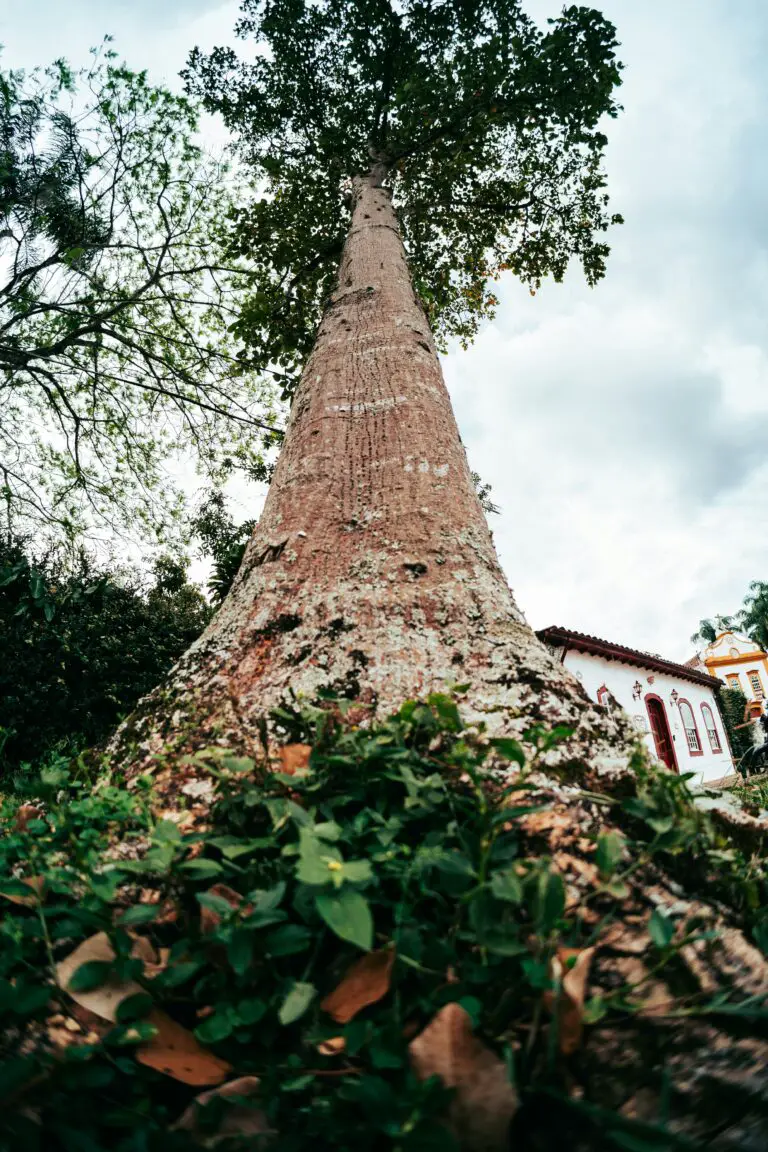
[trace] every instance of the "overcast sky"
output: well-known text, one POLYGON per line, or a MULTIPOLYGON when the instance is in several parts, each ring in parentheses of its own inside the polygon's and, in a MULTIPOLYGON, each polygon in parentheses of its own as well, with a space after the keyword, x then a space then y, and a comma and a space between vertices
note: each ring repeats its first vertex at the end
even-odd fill
MULTIPOLYGON (((499 316, 468 352, 453 351, 443 363, 472 467, 491 485, 502 515, 491 518, 496 544, 519 603, 534 628, 556 623, 678 659, 690 655, 689 637, 701 616, 735 611, 751 579, 768 579, 768 208, 768 2, 761 0, 593 0, 617 24, 625 70, 621 98, 626 111, 609 131, 608 169, 614 208, 627 222, 614 230, 607 278, 595 289, 586 289, 575 269, 563 286, 549 285, 534 297, 510 280, 501 284, 499 316)), ((0 34, 6 66, 34 66, 64 54, 77 65, 106 31, 129 63, 172 85, 192 45, 207 48, 230 39, 238 4, 193 0, 0 0, 0 34)), ((537 19, 557 13, 558 4, 531 0, 527 8, 537 19)))

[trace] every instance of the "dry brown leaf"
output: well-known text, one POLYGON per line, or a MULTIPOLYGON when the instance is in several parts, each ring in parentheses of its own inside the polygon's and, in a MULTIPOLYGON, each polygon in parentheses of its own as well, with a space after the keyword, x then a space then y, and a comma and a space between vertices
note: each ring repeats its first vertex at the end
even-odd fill
POLYGON ((312 749, 310 745, 297 743, 283 746, 278 750, 281 764, 281 770, 284 774, 291 775, 307 769, 309 765, 309 760, 312 749))
POLYGON ((87 939, 67 957, 57 965, 57 979, 60 986, 76 1003, 103 1019, 116 1022, 118 1006, 125 1000, 144 991, 135 981, 119 981, 111 978, 100 987, 86 992, 74 991, 68 986, 72 976, 81 965, 94 961, 110 963, 115 959, 115 954, 106 932, 100 932, 87 939))
POLYGON ((136 1060, 188 1085, 199 1087, 222 1084, 232 1066, 200 1045, 193 1033, 173 1020, 166 1013, 154 1008, 146 1018, 157 1030, 157 1034, 149 1042, 136 1049, 136 1060))
POLYGON ((32 877, 21 878, 20 882, 30 887, 32 891, 29 896, 4 893, 0 893, 0 896, 11 903, 27 907, 35 907, 43 897, 45 890, 45 880, 43 876, 36 876, 32 877))
POLYGON ((257 1094, 260 1083, 258 1077, 244 1076, 198 1095, 172 1127, 174 1131, 180 1130, 190 1132, 195 1140, 207 1147, 214 1147, 217 1143, 232 1137, 250 1137, 267 1136, 273 1133, 265 1113, 259 1109, 249 1107, 241 1103, 234 1103, 224 1111, 218 1131, 210 1135, 202 1133, 199 1128, 199 1110, 216 1097, 251 1097, 257 1094))
POLYGON ((568 809, 552 809, 531 813, 519 818, 517 824, 527 836, 546 836, 550 847, 553 851, 560 843, 566 843, 575 839, 575 833, 577 829, 573 815, 568 809))
POLYGON ((389 990, 395 954, 393 949, 389 948, 366 954, 350 968, 337 986, 321 1003, 322 1010, 329 1014, 337 1023, 345 1024, 365 1007, 382 999, 389 990))
MULTIPOLYGON (((239 908, 242 903, 243 897, 235 890, 225 884, 216 883, 207 892, 227 901, 233 909, 239 908)), ((221 923, 221 917, 219 913, 209 907, 201 906, 200 921, 200 927, 202 935, 208 935, 215 931, 221 923)))
POLYGON ((449 1003, 442 1008, 427 1026, 409 1045, 409 1053, 414 1073, 422 1080, 437 1074, 446 1087, 456 1090, 445 1119, 464 1152, 507 1152, 509 1124, 517 1108, 517 1096, 509 1080, 505 1063, 472 1034, 470 1017, 458 1003, 449 1003))
POLYGON ((563 949, 559 951, 559 958, 563 968, 559 1006, 559 1030, 558 1035, 560 1052, 566 1055, 572 1055, 580 1047, 583 1031, 583 1009, 590 967, 595 951, 594 946, 578 951, 563 949), (575 954, 575 963, 568 969, 567 962, 575 954))
POLYGON ((15 829, 18 831, 26 831, 28 825, 31 820, 42 818, 43 813, 39 808, 32 804, 22 804, 17 811, 15 822, 15 829))
POLYGON ((322 1055, 329 1057, 339 1055, 345 1051, 346 1047, 346 1042, 345 1038, 341 1036, 337 1036, 328 1039, 318 1044, 317 1051, 322 1055))

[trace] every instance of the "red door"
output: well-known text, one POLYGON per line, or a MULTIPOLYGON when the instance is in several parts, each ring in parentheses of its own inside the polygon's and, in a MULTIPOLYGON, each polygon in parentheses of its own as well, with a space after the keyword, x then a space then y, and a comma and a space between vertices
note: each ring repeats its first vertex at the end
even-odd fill
POLYGON ((645 699, 657 756, 670 770, 677 772, 678 770, 672 739, 663 702, 659 697, 648 695, 645 699))

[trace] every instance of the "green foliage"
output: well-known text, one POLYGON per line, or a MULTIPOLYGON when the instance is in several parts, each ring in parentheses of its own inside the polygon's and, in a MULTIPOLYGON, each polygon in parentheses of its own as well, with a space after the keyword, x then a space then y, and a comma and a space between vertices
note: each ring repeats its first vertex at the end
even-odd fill
MULTIPOLYGON (((541 752, 564 735, 536 729, 521 740, 489 740, 481 727, 464 729, 456 700, 436 694, 367 729, 351 728, 328 703, 274 714, 285 736, 311 744, 308 770, 291 776, 212 747, 172 766, 177 776, 215 781, 218 797, 203 826, 187 828, 155 816, 150 778, 119 789, 105 780, 88 788, 54 772, 43 777, 40 809, 23 828, 9 802, 0 816, 0 899, 26 896, 26 905, 9 904, 0 925, 0 1035, 5 1048, 0 1076, 0 1147, 66 1152, 71 1149, 180 1152, 197 1146, 184 1128, 170 1128, 198 1090, 141 1062, 142 1044, 163 1028, 149 1006, 163 1010, 232 1067, 229 1075, 260 1078, 258 1101, 276 1152, 451 1149, 455 1146, 440 1121, 448 1097, 436 1078, 420 1083, 409 1068, 408 1040, 451 1001, 466 1007, 484 1041, 506 1057, 524 1101, 535 1092, 550 1092, 573 1121, 592 1110, 603 1148, 678 1146, 663 1122, 642 1124, 570 1098, 567 1076, 555 1059, 557 1032, 541 1005, 560 992, 551 965, 558 947, 585 948, 616 916, 617 885, 648 862, 679 859, 687 869, 718 848, 706 818, 696 812, 684 780, 638 762, 639 792, 615 809, 623 827, 594 835, 603 881, 587 898, 603 917, 598 925, 566 901, 565 884, 548 857, 528 852, 520 818, 542 809, 529 776, 541 752), (132 994, 120 1007, 117 1022, 64 1049, 46 1044, 52 1017, 71 1008, 71 999, 48 982, 52 966, 100 931, 109 935, 114 960, 90 959, 77 970, 76 986, 91 989, 103 979, 138 982, 145 995, 132 994), (330 1016, 324 1000, 369 948, 394 950, 392 974, 374 997, 342 1024, 330 1016), (45 894, 37 901, 16 876, 42 877, 45 894), (168 964, 146 969, 140 955, 167 948, 168 964)), ((675 933, 670 916, 661 909, 648 925, 656 972, 675 963, 676 950, 706 933, 675 933)), ((614 986, 589 1007, 588 1020, 619 1019, 637 1011, 630 988, 614 986)), ((743 882, 746 865, 734 857, 717 867, 743 882)), ((205 1115, 212 1134, 228 1107, 220 1099, 205 1115)), ((756 938, 762 940, 758 909, 766 878, 752 867, 758 895, 756 938)), ((701 997, 684 1005, 686 1014, 716 1010, 701 997)), ((761 1012, 720 999, 716 1011, 761 1012)), ((255 1147, 252 1135, 225 1147, 255 1147)))
POLYGON ((740 689, 728 688, 721 688, 719 692, 719 706, 734 757, 738 761, 753 745, 751 726, 745 728, 745 721, 747 706, 747 699, 745 695, 740 689))
POLYGON ((253 519, 236 524, 227 510, 223 493, 219 490, 213 489, 205 495, 191 521, 190 530, 201 542, 204 553, 212 558, 213 564, 207 587, 213 601, 217 605, 221 604, 227 595, 241 564, 246 547, 256 525, 253 519))
POLYGON ((109 527, 154 542, 179 529, 180 495, 169 481, 165 463, 180 451, 188 451, 216 483, 237 467, 258 478, 265 476, 264 447, 274 442, 272 391, 238 361, 239 344, 228 328, 249 282, 249 263, 223 253, 220 224, 236 205, 225 166, 205 158, 194 144, 195 106, 116 62, 114 52, 96 53, 92 68, 75 73, 61 62, 46 70, 0 72, 0 382, 0 503, 8 530, 58 541, 109 527))
POLYGON ((279 364, 287 371, 286 392, 311 347, 322 304, 334 286, 338 261, 349 218, 349 180, 378 164, 391 185, 415 285, 439 340, 454 336, 467 343, 498 304, 491 285, 507 269, 536 289, 547 275, 561 280, 572 257, 580 261, 590 285, 602 277, 608 252, 603 233, 620 217, 609 215, 601 157, 607 140, 597 125, 617 112, 614 92, 620 77, 613 26, 593 9, 570 5, 542 31, 524 14, 520 0, 400 0, 243 0, 237 34, 258 44, 257 55, 244 63, 231 48, 216 48, 208 57, 195 48, 185 74, 188 89, 239 135, 241 154, 267 188, 261 200, 234 214, 232 247, 258 264, 258 282, 233 330, 248 343, 253 365, 279 364))
POLYGON ((197 588, 187 582, 185 570, 177 561, 166 559, 156 563, 151 583, 144 587, 135 576, 102 569, 83 553, 73 570, 52 556, 33 559, 19 542, 0 543, 0 723, 0 772, 5 778, 29 765, 69 757, 108 736, 120 717, 129 712, 141 696, 150 691, 205 626, 211 611, 197 588))

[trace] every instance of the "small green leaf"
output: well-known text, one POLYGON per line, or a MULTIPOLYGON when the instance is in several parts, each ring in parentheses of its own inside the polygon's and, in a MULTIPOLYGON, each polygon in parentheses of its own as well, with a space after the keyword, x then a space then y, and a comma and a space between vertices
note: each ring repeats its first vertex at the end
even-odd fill
POLYGON ((344 863, 341 872, 343 880, 352 883, 364 883, 372 879, 372 869, 369 861, 365 860, 353 860, 344 863))
POLYGON ((366 951, 370 951, 373 944, 373 921, 368 903, 361 893, 352 888, 346 887, 336 892, 320 892, 315 897, 315 906, 319 914, 331 930, 340 938, 353 944, 366 951))
POLYGON ((611 877, 622 856, 624 848, 624 839, 618 832, 610 831, 599 836, 595 856, 595 861, 601 878, 605 880, 611 877))
POLYGON ((496 871, 491 877, 491 891, 495 898, 509 903, 520 904, 523 897, 521 881, 513 870, 496 871))
POLYGON ((192 876, 193 879, 209 879, 219 875, 223 872, 223 868, 221 864, 208 859, 194 859, 186 861, 180 865, 181 869, 192 876))
POLYGON ((490 741, 491 746, 506 760, 517 763, 521 766, 525 766, 526 758, 524 750, 518 741, 511 738, 497 738, 490 741))
POLYGON ((310 945, 312 938, 312 934, 309 929, 304 926, 295 924, 287 924, 267 934, 265 944, 266 950, 269 955, 274 957, 292 955, 306 950, 310 945))
POLYGON ((311 983, 295 982, 285 998, 279 1010, 278 1019, 283 1026, 288 1025, 296 1021, 306 1012, 316 995, 316 989, 311 983))
POLYGON ((146 1017, 152 1008, 153 1004, 152 996, 144 992, 139 992, 127 998, 119 1003, 116 1010, 116 1023, 125 1023, 146 1017))
POLYGON ((119 922, 120 926, 124 927, 148 923, 154 920, 159 914, 162 906, 158 905, 136 905, 125 910, 120 917, 119 922))
POLYGON ((664 949, 668 947, 672 940, 675 930, 674 922, 660 909, 656 908, 651 915, 648 926, 649 934, 654 944, 660 949, 664 949))
POLYGON ((86 962, 78 967, 72 975, 66 989, 75 992, 87 992, 102 986, 109 977, 113 965, 108 962, 95 960, 86 962))
POLYGON ((195 1036, 203 1043, 217 1043, 227 1038, 233 1032, 233 1023, 229 1016, 226 1012, 216 1012, 201 1022, 195 1029, 195 1036))
POLYGON ((235 931, 227 947, 227 956, 230 966, 237 975, 243 975, 248 969, 252 961, 254 936, 245 930, 235 931))

